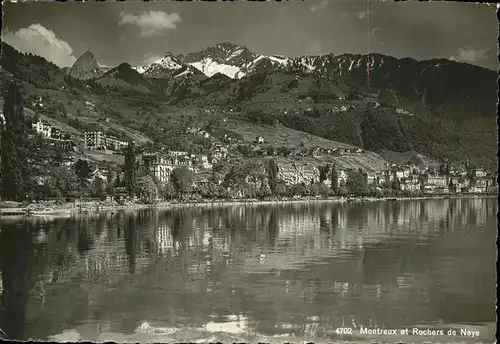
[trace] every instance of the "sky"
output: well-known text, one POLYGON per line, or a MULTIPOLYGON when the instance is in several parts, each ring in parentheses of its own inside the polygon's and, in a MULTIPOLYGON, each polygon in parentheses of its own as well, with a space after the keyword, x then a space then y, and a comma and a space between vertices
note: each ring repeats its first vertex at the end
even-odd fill
POLYGON ((69 66, 86 50, 93 52, 100 64, 113 66, 123 62, 139 65, 161 57, 168 52, 177 54, 198 51, 215 44, 227 41, 246 47, 255 53, 291 56, 374 52, 400 57, 410 57, 419 60, 434 58, 447 58, 465 62, 496 70, 498 66, 497 52, 498 24, 495 5, 452 2, 406 2, 351 0, 309 0, 281 2, 145 2, 141 1, 68 3, 21 2, 4 4, 2 39, 22 52, 29 52, 42 56, 60 66, 69 66))

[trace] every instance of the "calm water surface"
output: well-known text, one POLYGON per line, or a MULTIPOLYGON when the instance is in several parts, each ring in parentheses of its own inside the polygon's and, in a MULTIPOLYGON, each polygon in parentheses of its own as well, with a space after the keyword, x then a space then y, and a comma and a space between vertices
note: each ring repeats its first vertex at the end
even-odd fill
POLYGON ((240 338, 251 335, 339 339, 335 332, 336 327, 398 328, 420 326, 428 328, 480 328, 482 342, 493 342, 495 316, 497 199, 452 199, 361 204, 314 204, 161 210, 108 213, 59 219, 44 218, 2 219, 0 232, 1 304, 0 327, 13 338, 45 340, 66 334, 65 340, 124 340, 129 336, 147 334, 168 336, 161 338, 192 341, 207 338, 207 333, 222 333, 240 338))

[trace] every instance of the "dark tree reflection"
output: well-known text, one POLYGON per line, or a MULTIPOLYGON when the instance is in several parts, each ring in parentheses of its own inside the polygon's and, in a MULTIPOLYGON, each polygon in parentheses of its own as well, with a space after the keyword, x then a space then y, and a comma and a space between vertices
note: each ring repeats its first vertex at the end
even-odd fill
POLYGON ((130 274, 136 274, 136 258, 137 240, 136 225, 136 221, 134 216, 129 216, 126 221, 125 234, 125 244, 126 252, 128 259, 129 270, 130 274))
POLYGON ((29 297, 29 292, 34 286, 36 281, 34 274, 30 272, 31 259, 34 248, 32 232, 28 228, 28 223, 24 222, 15 225, 3 224, 0 234, 0 267, 2 271, 3 292, 1 296, 0 326, 10 338, 17 339, 23 339, 26 322, 26 307, 29 297))

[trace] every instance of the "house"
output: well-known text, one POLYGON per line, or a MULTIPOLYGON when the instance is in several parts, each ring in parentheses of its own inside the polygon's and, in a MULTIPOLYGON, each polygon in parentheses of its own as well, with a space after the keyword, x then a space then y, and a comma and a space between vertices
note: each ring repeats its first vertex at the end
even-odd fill
POLYGON ((38 134, 43 136, 44 137, 50 138, 52 136, 52 132, 53 128, 45 121, 39 120, 36 122, 32 123, 32 127, 34 131, 38 134))
POLYGON ((332 153, 334 154, 332 155, 339 156, 343 156, 345 153, 345 149, 343 148, 335 148, 332 153))
POLYGON ((419 174, 412 174, 407 178, 405 179, 409 182, 416 183, 420 183, 420 178, 421 178, 419 174))
POLYGON ((180 152, 169 152, 165 154, 155 152, 153 153, 144 153, 142 157, 143 163, 147 171, 153 175, 159 182, 165 183, 169 181, 172 172, 175 168, 186 167, 193 172, 194 170, 191 159, 188 157, 186 152, 182 152, 186 155, 176 155, 180 152))
POLYGON ((479 169, 474 169, 472 172, 472 176, 475 178, 483 178, 487 176, 487 172, 482 169, 483 168, 477 168, 479 169))
POLYGON ((415 192, 420 190, 421 189, 421 185, 420 183, 409 180, 404 180, 400 185, 402 191, 415 192))
POLYGON ((345 186, 347 182, 348 178, 348 174, 346 170, 342 169, 337 169, 337 185, 340 186, 345 186))
POLYGON ((49 138, 45 138, 45 139, 49 145, 60 148, 67 151, 71 150, 73 148, 74 144, 70 139, 63 139, 48 137, 49 138))
POLYGON ((210 169, 212 168, 212 164, 210 163, 207 155, 203 154, 196 157, 196 160, 201 164, 202 168, 206 169, 210 169))
POLYGON ((395 179, 400 180, 400 181, 405 178, 404 171, 400 170, 394 170, 394 175, 395 179))
POLYGON ((86 100, 88 101, 85 101, 85 107, 87 107, 87 109, 92 110, 96 109, 95 108, 95 104, 94 104, 90 101, 86 100))
POLYGON ((169 150, 168 155, 173 156, 179 157, 183 156, 187 156, 189 154, 185 151, 170 151, 169 150))
POLYGON ((396 178, 396 174, 389 170, 384 170, 383 173, 385 177, 385 182, 388 183, 392 183, 396 178))
POLYGON ((311 148, 310 151, 310 155, 315 156, 320 155, 321 151, 322 150, 318 147, 313 147, 315 148, 311 148))
POLYGON ((265 143, 264 142, 264 138, 261 136, 257 136, 255 142, 259 144, 265 143))
POLYGON ((186 133, 189 134, 198 134, 200 132, 200 128, 198 127, 187 127, 186 129, 186 133))
POLYGON ((434 193, 439 194, 449 194, 450 192, 449 187, 447 186, 443 187, 439 186, 434 189, 434 193))
POLYGON ((284 181, 287 186, 289 186, 301 183, 307 184, 311 184, 319 182, 320 173, 318 168, 311 166, 293 163, 291 164, 278 164, 278 178, 284 181))
POLYGON ((117 151, 126 147, 128 143, 110 135, 105 134, 101 131, 97 130, 97 131, 88 132, 84 132, 85 148, 90 150, 107 149, 117 151))
POLYGON ((469 192, 476 193, 485 193, 487 191, 487 187, 483 187, 475 185, 469 187, 469 192))
POLYGON ((366 172, 367 184, 370 185, 375 184, 377 181, 377 174, 373 171, 368 171, 366 172))
POLYGON ((379 185, 384 185, 389 182, 388 181, 386 174, 383 170, 382 172, 377 172, 376 175, 376 184, 379 185))
POLYGON ((428 174, 426 180, 424 180, 427 184, 432 185, 438 187, 448 187, 449 183, 448 176, 444 175, 442 175, 428 174))
POLYGON ((96 181, 94 180, 99 179, 103 182, 106 183, 107 181, 107 176, 104 171, 101 171, 97 166, 91 173, 91 175, 89 179, 87 179, 91 182, 96 181))

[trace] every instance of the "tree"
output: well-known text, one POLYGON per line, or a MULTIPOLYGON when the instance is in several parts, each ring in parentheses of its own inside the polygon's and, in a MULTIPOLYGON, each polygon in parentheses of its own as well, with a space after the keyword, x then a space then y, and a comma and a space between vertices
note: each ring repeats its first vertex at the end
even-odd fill
POLYGON ((217 198, 218 196, 218 185, 216 185, 213 181, 209 181, 206 183, 204 183, 199 186, 197 191, 202 197, 209 198, 217 198))
POLYGON ((328 179, 328 174, 331 168, 329 164, 328 164, 324 166, 320 166, 319 169, 318 167, 320 175, 319 176, 319 182, 322 183, 326 180, 328 179))
POLYGON ((118 173, 117 175, 116 171, 112 170, 111 166, 108 162, 107 170, 108 168, 108 172, 106 186, 106 193, 110 196, 114 196, 115 192, 115 183, 118 177, 118 173))
POLYGON ((449 180, 449 184, 448 186, 451 192, 451 190, 452 190, 454 186, 453 181, 453 180, 450 176, 449 180))
POLYGON ((171 177, 171 181, 175 188, 177 192, 181 194, 181 198, 188 192, 189 192, 192 185, 194 181, 194 175, 192 171, 185 167, 175 168, 172 172, 171 177))
POLYGON ((322 197, 327 197, 332 195, 333 194, 333 190, 326 185, 321 183, 320 185, 319 183, 319 195, 324 196, 322 197))
POLYGON ((272 193, 271 189, 268 184, 268 183, 263 182, 260 189, 259 188, 258 195, 259 197, 264 198, 269 196, 273 194, 272 193))
POLYGON ((136 165, 135 149, 133 141, 129 141, 125 157, 125 163, 124 167, 125 175, 125 185, 130 197, 134 197, 135 193, 137 176, 136 165))
POLYGON ((137 191, 142 201, 151 202, 156 198, 157 192, 157 187, 153 179, 148 175, 145 176, 140 178, 137 183, 137 191))
POLYGON ((333 191, 337 194, 339 190, 338 179, 338 173, 334 164, 331 169, 330 175, 331 183, 331 187, 333 191))
POLYGON ((104 199, 106 195, 105 191, 104 182, 101 178, 97 177, 95 177, 91 185, 91 194, 93 197, 97 197, 101 199, 104 199))
POLYGON ((63 166, 59 166, 51 169, 50 173, 49 175, 54 178, 56 188, 66 197, 75 198, 79 196, 79 183, 77 175, 74 171, 63 166))
POLYGON ((5 199, 19 201, 24 200, 29 190, 30 183, 29 154, 28 127, 24 116, 23 103, 20 87, 15 82, 11 82, 5 92, 3 93, 4 103, 3 111, 5 119, 5 125, 3 126, 1 139, 2 155, 2 174, 2 194, 5 199))
POLYGON ((75 171, 78 178, 82 179, 86 179, 90 178, 91 172, 91 170, 88 161, 79 159, 76 163, 75 166, 75 171))
POLYGON ((307 195, 307 189, 304 184, 297 184, 291 187, 293 196, 303 196, 307 195))
POLYGON ((277 179, 279 171, 278 165, 277 165, 275 161, 271 159, 268 164, 268 172, 269 186, 271 190, 272 193, 275 193, 277 184, 277 179))
POLYGON ((319 196, 320 194, 319 185, 321 184, 316 183, 314 184, 307 185, 306 190, 307 188, 307 194, 311 196, 319 196))
POLYGON ((287 156, 289 156, 291 152, 292 151, 288 148, 283 146, 280 146, 277 150, 278 155, 287 156))
POLYGON ((275 150, 274 147, 270 146, 269 145, 266 149, 266 152, 268 156, 273 156, 275 154, 275 150))
POLYGON ((394 176, 394 178, 391 184, 391 187, 393 191, 397 192, 401 191, 401 188, 399 178, 398 180, 397 176, 394 176))
POLYGON ((253 156, 253 152, 252 150, 249 146, 245 145, 239 145, 237 149, 243 156, 244 157, 249 157, 253 156))
POLYGON ((289 191, 285 183, 284 182, 280 182, 276 184, 275 194, 282 197, 285 196, 287 196, 289 193, 289 191))
POLYGON ((174 198, 175 198, 176 192, 175 188, 173 184, 169 182, 169 183, 164 184, 161 189, 161 196, 165 199, 170 200, 174 198))
POLYGON ((367 188, 367 184, 366 177, 362 170, 357 170, 359 171, 351 171, 348 176, 347 187, 349 193, 352 194, 364 195, 368 192, 367 188))

